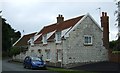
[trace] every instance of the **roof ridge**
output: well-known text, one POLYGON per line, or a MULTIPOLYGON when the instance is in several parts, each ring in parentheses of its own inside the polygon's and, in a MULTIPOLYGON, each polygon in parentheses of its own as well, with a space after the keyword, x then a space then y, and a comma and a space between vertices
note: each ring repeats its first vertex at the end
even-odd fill
POLYGON ((31 32, 33 33, 29 33, 22 36, 31 35, 36 33, 38 32, 31 32))
MULTIPOLYGON (((75 19, 77 19, 77 18, 85 16, 86 15, 82 15, 80 16, 75 17, 62 21, 64 22, 75 19)), ((54 23, 43 27, 43 28, 46 27, 44 28, 54 25, 56 25, 58 23, 54 23)), ((60 23, 62 23, 61 21, 60 23)))

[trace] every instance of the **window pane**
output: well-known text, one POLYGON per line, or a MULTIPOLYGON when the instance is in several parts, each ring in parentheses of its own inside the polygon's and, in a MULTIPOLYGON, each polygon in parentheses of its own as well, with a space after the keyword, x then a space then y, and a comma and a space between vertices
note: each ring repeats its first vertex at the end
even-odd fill
POLYGON ((83 43, 88 44, 92 44, 92 37, 90 36, 85 36, 84 39, 85 42, 83 43))
POLYGON ((47 59, 50 59, 50 50, 47 50, 46 53, 47 59))
POLYGON ((58 32, 57 35, 57 40, 60 41, 61 39, 61 32, 58 32))
POLYGON ((88 43, 88 37, 85 37, 85 43, 88 43))
POLYGON ((91 37, 88 37, 88 43, 91 43, 91 37))

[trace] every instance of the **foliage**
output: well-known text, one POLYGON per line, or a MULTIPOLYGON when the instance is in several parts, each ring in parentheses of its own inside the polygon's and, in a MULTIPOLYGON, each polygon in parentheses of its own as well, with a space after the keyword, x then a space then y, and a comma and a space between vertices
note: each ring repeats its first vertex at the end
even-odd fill
POLYGON ((112 51, 113 54, 120 54, 120 51, 112 51))
POLYGON ((120 51, 120 39, 117 40, 109 42, 109 48, 113 50, 114 51, 120 51))
POLYGON ((7 22, 6 24, 6 19, 2 18, 2 51, 7 52, 7 50, 11 48, 12 44, 16 41, 21 37, 21 35, 20 31, 17 31, 12 28, 7 22))
POLYGON ((11 56, 15 55, 20 54, 21 50, 21 49, 13 47, 8 51, 9 56, 11 56))
POLYGON ((115 41, 113 40, 114 41, 110 41, 109 44, 109 48, 113 49, 116 45, 117 43, 116 39, 115 41))

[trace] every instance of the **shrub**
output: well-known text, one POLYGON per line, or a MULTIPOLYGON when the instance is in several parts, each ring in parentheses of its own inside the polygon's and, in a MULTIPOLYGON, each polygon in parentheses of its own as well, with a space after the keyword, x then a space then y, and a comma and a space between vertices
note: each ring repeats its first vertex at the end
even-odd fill
POLYGON ((15 55, 20 54, 21 50, 21 49, 13 47, 11 48, 10 49, 8 53, 9 53, 9 56, 11 56, 15 55))

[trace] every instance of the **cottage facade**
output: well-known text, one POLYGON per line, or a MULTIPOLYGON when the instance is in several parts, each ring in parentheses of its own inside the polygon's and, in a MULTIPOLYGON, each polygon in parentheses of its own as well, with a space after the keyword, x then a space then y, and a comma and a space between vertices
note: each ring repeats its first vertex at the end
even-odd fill
POLYGON ((60 14, 57 18, 57 23, 47 26, 46 26, 27 41, 30 43, 28 51, 27 50, 26 55, 37 56, 43 56, 43 60, 45 60, 47 64, 48 65, 62 67, 68 68, 80 65, 85 63, 98 62, 103 61, 107 61, 108 59, 108 51, 103 45, 103 31, 101 27, 97 24, 90 14, 86 14, 78 17, 67 20, 64 21, 64 17, 61 15, 60 14))

